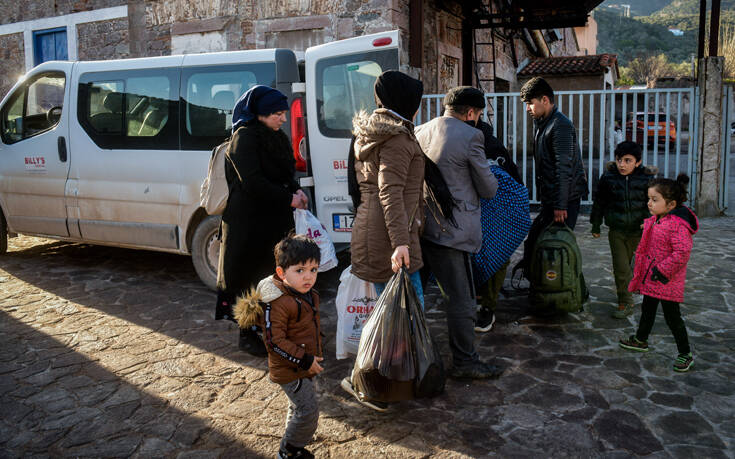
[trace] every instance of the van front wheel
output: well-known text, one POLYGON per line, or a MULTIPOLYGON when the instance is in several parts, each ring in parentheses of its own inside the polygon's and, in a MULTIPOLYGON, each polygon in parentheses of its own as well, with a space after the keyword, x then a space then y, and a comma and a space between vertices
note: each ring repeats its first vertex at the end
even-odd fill
POLYGON ((221 218, 218 216, 209 216, 200 222, 193 236, 191 251, 193 265, 198 275, 204 284, 212 290, 216 290, 218 260, 219 260, 220 241, 217 239, 221 218))

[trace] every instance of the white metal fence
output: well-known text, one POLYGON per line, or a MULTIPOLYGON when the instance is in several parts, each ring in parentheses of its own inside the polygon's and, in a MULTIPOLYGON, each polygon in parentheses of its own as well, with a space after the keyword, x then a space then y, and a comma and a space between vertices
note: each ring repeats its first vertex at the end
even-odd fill
MULTIPOLYGON (((660 176, 675 178, 680 172, 686 172, 691 178, 691 190, 696 189, 696 155, 698 92, 696 88, 672 88, 667 89, 577 91, 560 91, 555 94, 555 104, 575 125, 589 183, 589 196, 582 204, 591 204, 593 191, 606 163, 613 160, 615 147, 621 140, 633 140, 643 146, 643 164, 658 167, 660 176)), ((514 159, 529 190, 532 203, 539 203, 534 181, 535 171, 533 156, 533 120, 527 113, 518 93, 489 94, 485 95, 489 103, 485 111, 485 119, 492 124, 496 136, 506 147, 514 159)), ((727 206, 727 188, 729 172, 731 105, 723 108, 723 134, 723 179, 720 200, 723 207, 727 206)), ((415 123, 420 124, 441 115, 443 95, 425 95, 415 123)), ((726 100, 732 105, 732 86, 725 89, 726 100)))

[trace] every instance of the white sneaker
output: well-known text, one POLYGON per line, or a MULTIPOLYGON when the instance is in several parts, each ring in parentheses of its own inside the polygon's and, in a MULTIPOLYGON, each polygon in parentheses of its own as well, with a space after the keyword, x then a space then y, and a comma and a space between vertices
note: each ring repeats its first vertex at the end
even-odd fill
POLYGON ((483 333, 491 330, 495 322, 495 314, 483 308, 478 310, 477 316, 478 318, 474 328, 475 331, 483 333))
POLYGON ((345 377, 341 382, 340 385, 343 389, 354 397, 359 403, 376 411, 380 412, 384 412, 388 411, 389 406, 387 403, 369 400, 364 398, 364 394, 358 394, 355 390, 349 378, 345 377))

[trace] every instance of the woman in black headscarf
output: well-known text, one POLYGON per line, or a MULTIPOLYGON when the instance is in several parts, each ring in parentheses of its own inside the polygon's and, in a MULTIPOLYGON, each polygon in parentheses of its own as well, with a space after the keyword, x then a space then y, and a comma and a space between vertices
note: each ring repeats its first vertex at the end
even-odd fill
MULTIPOLYGON (((295 162, 288 137, 280 128, 285 121, 288 108, 287 96, 272 88, 258 85, 248 90, 237 102, 233 111, 233 135, 226 155, 225 172, 230 191, 228 202, 222 217, 220 257, 218 266, 216 319, 234 320, 232 316, 232 307, 237 297, 274 271, 273 247, 294 227, 293 208, 306 208, 307 198, 294 178, 295 162)), ((266 356, 266 351, 262 341, 254 330, 240 330, 239 348, 255 355, 266 356)))
MULTIPOLYGON (((424 87, 420 81, 398 71, 386 71, 377 78, 374 88, 377 107, 371 114, 359 112, 353 120, 355 172, 361 198, 353 225, 351 245, 352 261, 352 272, 362 279, 374 282, 379 291, 401 266, 406 266, 410 273, 416 273, 423 265, 418 238, 419 218, 422 214, 422 186, 424 178, 424 160, 423 153, 413 134, 413 119, 420 105, 424 87)), ((416 287, 420 297, 422 292, 419 283, 416 287)))
MULTIPOLYGON (((386 71, 377 78, 374 88, 378 108, 371 113, 361 111, 353 119, 354 180, 359 190, 359 201, 353 226, 351 243, 352 273, 362 279, 375 283, 379 295, 387 282, 403 265, 407 268, 419 298, 423 305, 423 294, 418 271, 423 265, 419 240, 419 229, 423 212, 424 155, 414 135, 413 119, 419 108, 423 91, 423 83, 398 71, 386 71)), ((383 404, 355 396, 361 403, 380 412, 386 408, 383 404)), ((355 395, 351 378, 345 378, 341 384, 344 389, 355 395)))

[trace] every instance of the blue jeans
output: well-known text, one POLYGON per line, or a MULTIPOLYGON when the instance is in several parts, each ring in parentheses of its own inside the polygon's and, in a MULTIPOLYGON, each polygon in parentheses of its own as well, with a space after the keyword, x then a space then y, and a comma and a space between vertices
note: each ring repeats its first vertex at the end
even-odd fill
MULTIPOLYGON (((420 303, 422 310, 424 310, 424 297, 422 285, 420 275, 418 270, 412 274, 408 275, 413 285, 420 303)), ((387 284, 388 283, 378 283, 374 283, 378 297, 382 294, 387 284)))

